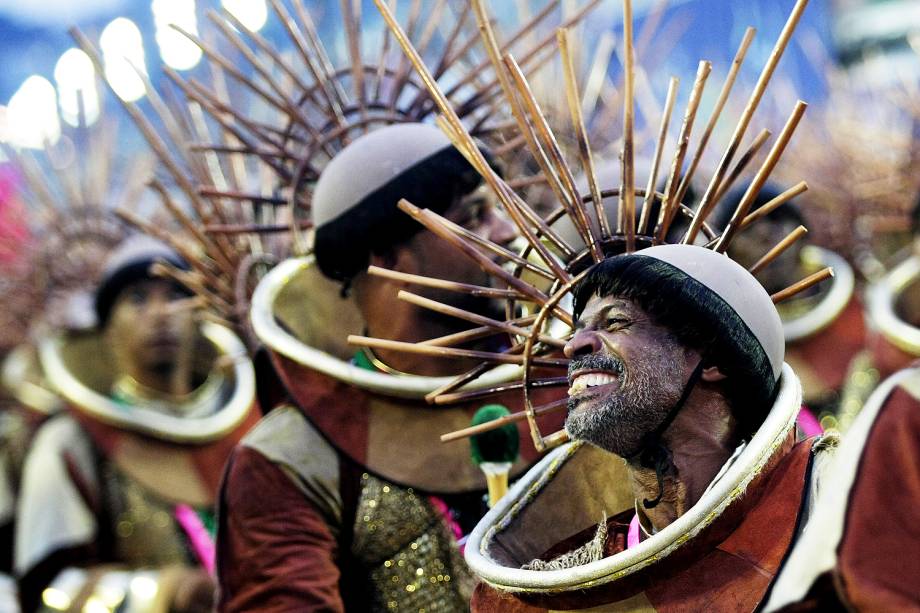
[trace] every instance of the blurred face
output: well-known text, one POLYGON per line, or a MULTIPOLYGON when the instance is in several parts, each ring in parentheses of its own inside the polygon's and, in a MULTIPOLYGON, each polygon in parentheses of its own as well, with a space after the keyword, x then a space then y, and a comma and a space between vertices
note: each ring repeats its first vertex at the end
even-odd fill
POLYGON ((595 295, 588 302, 576 325, 576 332, 565 348, 565 355, 570 358, 568 414, 565 427, 571 438, 585 440, 622 457, 629 457, 639 451, 643 437, 652 432, 660 425, 682 394, 688 367, 697 353, 682 346, 668 329, 657 324, 640 308, 630 301, 612 297, 601 298, 595 295))
POLYGON ((124 374, 128 374, 144 384, 167 377, 183 365, 189 366, 199 332, 193 309, 189 307, 189 297, 173 282, 163 279, 149 279, 130 284, 122 290, 115 302, 105 330, 106 339, 114 354, 118 368, 124 374))
MULTIPOLYGON (((419 232, 409 243, 407 248, 412 250, 419 274, 442 279, 486 286, 491 286, 491 277, 469 258, 460 253, 446 241, 429 232, 419 232)), ((444 217, 483 238, 505 247, 509 245, 517 236, 511 223, 490 199, 491 193, 486 186, 482 186, 453 205, 444 213, 444 217)), ((502 311, 496 301, 468 296, 457 292, 427 289, 419 292, 431 299, 483 314, 498 316, 502 311)))
MULTIPOLYGON (((749 268, 798 226, 791 220, 774 221, 766 218, 750 226, 735 237, 729 250, 732 258, 745 268, 749 268)), ((803 240, 799 240, 786 250, 776 259, 758 273, 756 277, 769 293, 774 293, 783 289, 798 280, 802 248, 805 244, 803 240)))

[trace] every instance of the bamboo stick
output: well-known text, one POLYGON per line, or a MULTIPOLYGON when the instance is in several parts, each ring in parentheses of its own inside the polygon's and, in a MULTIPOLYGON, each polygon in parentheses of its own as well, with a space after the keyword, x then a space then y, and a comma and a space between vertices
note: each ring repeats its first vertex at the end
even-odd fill
MULTIPOLYGON (((644 235, 648 230, 649 217, 654 200, 661 160, 673 111, 676 101, 679 79, 673 76, 669 82, 665 106, 662 116, 651 167, 638 228, 639 233, 644 235)), ((663 207, 666 202, 661 202, 663 207)))
POLYGON ((768 179, 774 168, 780 159, 807 107, 806 103, 798 101, 792 113, 786 123, 764 162, 748 188, 738 207, 719 239, 714 250, 721 253, 727 249, 736 233, 740 230, 740 224, 746 216, 756 197, 768 179))
MULTIPOLYGON (((489 326, 510 335, 526 337, 532 334, 531 330, 502 321, 426 298, 401 289, 397 294, 398 298, 414 305, 445 315, 461 319, 480 326, 489 326)), ((561 349, 565 346, 565 341, 543 334, 537 334, 538 340, 546 345, 561 349)))
POLYGON ((611 234, 609 221, 604 210, 591 148, 582 110, 582 103, 578 88, 577 78, 575 72, 574 60, 567 29, 558 29, 557 34, 557 39, 563 66, 565 82, 565 89, 571 120, 576 136, 579 156, 582 164, 583 171, 587 177, 589 189, 593 203, 601 238, 606 240, 611 234))
POLYGON ((399 282, 452 291, 468 294, 473 296, 525 300, 526 296, 517 291, 513 290, 487 287, 406 273, 371 265, 366 271, 370 275, 399 282))
POLYGON ((734 58, 707 125, 701 137, 700 142, 687 170, 684 174, 677 192, 677 202, 682 202, 690 185, 709 140, 720 117, 723 109, 727 101, 747 52, 753 40, 756 30, 752 27, 748 27, 734 58))
POLYGON ((625 58, 623 128, 624 136, 622 154, 622 186, 620 194, 618 211, 621 229, 625 227, 625 252, 630 253, 635 250, 635 229, 636 225, 634 152, 635 142, 634 108, 635 96, 635 77, 632 4, 631 0, 623 0, 624 22, 624 54, 625 58))
MULTIPOLYGON (((440 395, 435 400, 435 404, 441 405, 446 404, 452 404, 471 401, 497 394, 522 389, 524 385, 523 380, 511 383, 507 383, 487 388, 440 395)), ((569 386, 568 376, 562 376, 534 380, 530 384, 532 388, 543 388, 569 386)))
POLYGON ((798 240, 804 236, 808 231, 804 226, 800 225, 786 236, 748 269, 750 273, 755 275, 762 269, 770 264, 798 240))
MULTIPOLYGON (((476 359, 494 363, 523 365, 525 356, 505 353, 434 346, 416 343, 374 338, 358 335, 349 335, 346 340, 349 344, 369 347, 375 349, 383 349, 435 357, 459 359, 465 358, 476 359)), ((529 360, 534 366, 561 368, 567 368, 568 360, 550 358, 534 357, 529 360)))
MULTIPOLYGON (((707 209, 709 200, 718 193, 720 185, 740 145, 745 133, 778 64, 809 0, 797 0, 787 20, 761 73, 736 127, 728 145, 705 191, 697 211, 707 209)), ((692 221, 688 234, 688 238, 685 242, 692 243, 699 231, 704 218, 697 214, 692 221)))
MULTIPOLYGON (((441 442, 445 443, 470 437, 479 434, 497 429, 511 423, 516 423, 527 419, 527 412, 516 412, 479 425, 473 426, 445 434, 440 437, 441 442)), ((563 399, 543 405, 534 409, 534 416, 540 416, 559 411, 567 406, 567 400, 563 399)))
POLYGON ((678 139, 677 150, 672 162, 664 193, 665 197, 660 208, 658 224, 655 231, 657 242, 663 242, 671 224, 679 208, 681 203, 676 201, 676 192, 692 129, 706 83, 711 70, 711 63, 707 61, 701 61, 698 65, 697 73, 685 113, 678 139))
POLYGON ((771 295, 771 299, 774 304, 787 300, 821 282, 834 276, 832 268, 827 267, 778 292, 771 295))

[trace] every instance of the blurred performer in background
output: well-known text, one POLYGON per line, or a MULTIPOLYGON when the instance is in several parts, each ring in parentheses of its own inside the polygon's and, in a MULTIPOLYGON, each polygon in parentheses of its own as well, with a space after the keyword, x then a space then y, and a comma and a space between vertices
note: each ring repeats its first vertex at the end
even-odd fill
POLYGON ((916 471, 920 463, 920 370, 916 366, 899 371, 887 379, 874 391, 847 431, 814 503, 813 520, 806 525, 801 537, 784 565, 765 611, 914 611, 920 607, 920 553, 916 511, 920 502, 920 480, 916 471))
MULTIPOLYGON (((834 269, 834 279, 777 306, 782 321, 786 345, 785 358, 802 382, 804 403, 813 414, 820 417, 837 412, 843 388, 847 385, 854 359, 866 346, 866 337, 862 304, 855 290, 855 276, 849 264, 837 254, 799 239, 768 265, 759 267, 758 261, 771 247, 794 233, 804 235, 805 220, 794 199, 781 205, 736 238, 729 252, 732 258, 748 269, 755 267, 755 275, 770 294, 778 291, 805 276, 827 266, 834 269)), ((744 194, 744 189, 739 189, 729 194, 721 204, 713 221, 720 228, 724 227, 744 194)), ((759 193, 751 210, 755 211, 780 196, 781 190, 769 185, 759 193)))
POLYGON ((257 417, 252 366, 243 356, 243 344, 226 328, 199 322, 188 291, 167 277, 152 276, 151 266, 183 270, 185 262, 162 244, 140 235, 128 239, 110 256, 95 296, 96 331, 79 334, 59 334, 42 342, 41 363, 50 382, 67 403, 68 411, 47 421, 38 432, 25 462, 17 516, 15 564, 23 610, 210 611, 214 603, 212 508, 224 460, 234 444, 257 417))

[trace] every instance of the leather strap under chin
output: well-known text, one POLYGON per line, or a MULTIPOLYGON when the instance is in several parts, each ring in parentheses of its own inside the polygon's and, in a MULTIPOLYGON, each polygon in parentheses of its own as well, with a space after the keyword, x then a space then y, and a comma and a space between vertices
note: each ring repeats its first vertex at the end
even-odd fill
POLYGON ((655 470, 658 490, 658 494, 654 500, 643 499, 643 508, 648 509, 653 508, 659 504, 663 496, 663 481, 665 473, 671 465, 671 453, 662 440, 662 436, 681 410, 701 377, 704 369, 704 358, 701 357, 683 390, 682 395, 655 430, 644 437, 638 452, 630 456, 630 460, 637 458, 642 467, 655 470))

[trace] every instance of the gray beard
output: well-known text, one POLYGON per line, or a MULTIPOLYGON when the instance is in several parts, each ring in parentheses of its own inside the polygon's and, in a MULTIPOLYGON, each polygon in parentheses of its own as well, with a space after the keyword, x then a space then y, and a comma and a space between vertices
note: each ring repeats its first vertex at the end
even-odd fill
MULTIPOLYGON (((569 398, 565 429, 571 438, 586 441, 614 454, 627 459, 639 453, 644 437, 658 428, 674 405, 679 401, 683 388, 683 368, 674 359, 656 360, 647 355, 643 359, 631 361, 628 366, 620 362, 620 385, 613 394, 603 399, 598 407, 591 410, 579 410, 580 405, 594 400, 589 391, 580 393, 581 398, 569 398)), ((573 360, 570 366, 570 372, 585 367, 591 367, 593 362, 612 359, 605 356, 587 356, 586 358, 573 360)), ((678 355, 679 344, 659 347, 662 353, 673 357, 678 355)))

